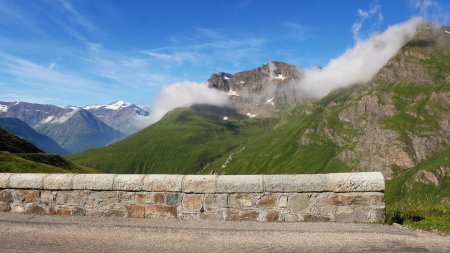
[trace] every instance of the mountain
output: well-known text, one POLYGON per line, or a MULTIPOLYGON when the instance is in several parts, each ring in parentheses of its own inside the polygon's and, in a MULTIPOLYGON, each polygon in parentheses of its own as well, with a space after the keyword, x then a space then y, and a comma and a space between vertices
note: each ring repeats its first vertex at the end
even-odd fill
MULTIPOLYGON (((91 148, 104 146, 124 137, 124 134, 116 130, 102 122, 89 112, 81 108, 72 106, 68 107, 20 102, 0 102, 0 118, 16 118, 21 120, 30 126, 39 133, 46 135, 52 139, 61 147, 71 153, 78 152, 91 148)), ((50 152, 61 153, 62 151, 51 149, 50 152)), ((44 143, 38 145, 47 145, 44 143)), ((10 129, 14 132, 17 131, 10 129)))
POLYGON ((15 118, 0 118, 0 127, 14 134, 31 143, 40 149, 44 151, 49 153, 53 153, 62 155, 63 154, 67 154, 68 152, 62 148, 53 140, 49 137, 45 135, 41 134, 37 132, 32 128, 24 122, 19 119, 15 118))
POLYGON ((56 141, 60 146, 72 153, 77 153, 92 148, 105 146, 112 143, 117 140, 123 138, 124 134, 112 128, 101 121, 84 109, 73 108, 70 112, 59 118, 53 119, 49 122, 43 123, 35 127, 37 131, 50 137, 56 141))
POLYGON ((74 164, 55 154, 47 154, 30 143, 0 127, 0 173, 8 172, 17 173, 91 173, 95 171, 92 169, 74 164))
POLYGON ((143 128, 148 125, 150 112, 147 109, 139 107, 133 104, 127 103, 123 101, 119 101, 106 105, 93 105, 82 107, 88 111, 95 116, 100 120, 110 126, 128 135, 135 133, 143 128))
MULTIPOLYGON (((381 171, 388 180, 386 197, 389 202, 421 198, 418 191, 429 194, 427 198, 445 201, 450 193, 450 80, 450 37, 447 33, 448 28, 435 29, 425 25, 379 72, 369 83, 356 85, 335 90, 323 98, 314 100, 301 97, 297 102, 288 97, 284 101, 282 96, 273 99, 276 109, 266 115, 255 117, 230 117, 221 109, 205 109, 201 106, 185 109, 177 109, 169 113, 159 122, 126 139, 104 148, 93 150, 69 157, 74 161, 107 172, 136 173, 197 173, 201 174, 216 173, 234 174, 285 173, 323 173, 341 171, 381 171)), ((249 111, 255 115, 257 110, 263 110, 264 106, 247 103, 254 92, 260 102, 267 98, 264 92, 272 86, 289 85, 288 76, 292 79, 301 78, 301 72, 294 70, 298 75, 276 72, 270 63, 259 68, 234 74, 221 73, 215 74, 209 79, 210 87, 227 91, 233 99, 237 115, 244 115, 250 107, 256 111, 249 111), (265 82, 275 76, 280 78, 273 82, 265 82)), ((291 65, 273 62, 277 69, 291 65)))
POLYGON ((280 108, 287 104, 290 105, 304 102, 307 98, 296 93, 297 92, 290 84, 301 79, 301 74, 299 69, 293 65, 277 61, 272 61, 257 68, 232 74, 222 72, 214 74, 208 79, 208 87, 226 91, 230 97, 232 105, 239 112, 250 117, 271 117, 276 115, 280 108))

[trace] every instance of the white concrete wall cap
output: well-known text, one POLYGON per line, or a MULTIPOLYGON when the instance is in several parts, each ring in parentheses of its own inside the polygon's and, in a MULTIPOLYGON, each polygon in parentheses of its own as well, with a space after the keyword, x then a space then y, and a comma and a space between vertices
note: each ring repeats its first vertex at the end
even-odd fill
POLYGON ((385 191, 385 182, 383 174, 380 172, 360 172, 358 173, 339 173, 327 174, 329 191, 338 192, 368 192, 385 191))
POLYGON ((184 175, 173 175, 167 174, 169 175, 159 174, 151 174, 153 175, 148 175, 144 177, 143 184, 143 190, 147 191, 160 192, 181 192, 182 190, 182 181, 184 177, 184 175))
POLYGON ((213 193, 217 192, 217 180, 218 176, 216 175, 186 175, 183 180, 182 185, 182 191, 188 193, 213 193))
POLYGON ((24 173, 22 174, 14 174, 10 176, 9 181, 9 186, 10 188, 23 189, 43 189, 43 179, 49 174, 42 174, 24 173))
POLYGON ((322 192, 327 191, 327 177, 322 174, 307 174, 303 175, 264 175, 264 183, 265 191, 270 192, 322 192))
POLYGON ((143 187, 143 181, 145 177, 145 175, 128 175, 120 174, 122 175, 117 175, 114 179, 113 190, 122 191, 142 191, 143 187))
POLYGON ((73 177, 72 182, 72 188, 75 190, 112 190, 113 183, 113 179, 117 176, 113 174, 78 174, 73 177))
POLYGON ((9 184, 9 179, 12 174, 13 173, 0 173, 0 189, 3 188, 8 188, 9 184))
POLYGON ((49 190, 71 190, 72 188, 72 178, 76 175, 74 174, 49 174, 44 178, 43 187, 44 189, 49 190))
POLYGON ((263 175, 219 175, 217 181, 217 193, 244 193, 248 192, 253 193, 259 193, 264 191, 263 180, 263 175))

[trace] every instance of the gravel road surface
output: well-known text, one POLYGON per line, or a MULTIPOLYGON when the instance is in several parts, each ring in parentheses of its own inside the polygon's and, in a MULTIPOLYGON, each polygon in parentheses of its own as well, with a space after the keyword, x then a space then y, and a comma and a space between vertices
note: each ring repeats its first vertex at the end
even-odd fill
POLYGON ((363 224, 320 223, 281 223, 235 222, 158 220, 122 218, 41 216, 7 213, 0 213, 0 252, 186 252, 370 252, 450 252, 450 236, 443 236, 433 233, 414 231, 398 226, 363 224))

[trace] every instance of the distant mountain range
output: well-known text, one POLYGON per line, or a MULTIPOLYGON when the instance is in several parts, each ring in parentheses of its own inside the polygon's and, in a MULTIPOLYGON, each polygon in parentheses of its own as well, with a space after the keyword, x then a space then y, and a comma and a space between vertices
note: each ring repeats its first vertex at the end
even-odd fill
POLYGON ((0 125, 3 126, 15 134, 24 138, 47 152, 60 154, 80 152, 90 148, 101 147, 112 143, 145 127, 148 123, 149 111, 132 104, 121 101, 116 102, 106 105, 97 105, 81 107, 70 106, 66 107, 22 102, 0 102, 0 118, 3 118, 0 125), (19 122, 25 123, 31 128, 27 128, 19 122), (31 130, 35 130, 34 134, 31 130))

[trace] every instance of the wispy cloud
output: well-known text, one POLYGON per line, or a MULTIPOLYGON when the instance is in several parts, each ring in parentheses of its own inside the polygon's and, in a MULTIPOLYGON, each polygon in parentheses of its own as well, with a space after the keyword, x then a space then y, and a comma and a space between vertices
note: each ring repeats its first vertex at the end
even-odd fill
POLYGON ((308 30, 305 26, 298 23, 290 22, 286 22, 282 24, 288 31, 287 30, 287 35, 292 38, 298 40, 303 40, 307 39, 309 35, 308 30))
POLYGON ((418 11, 420 16, 428 21, 440 24, 447 24, 450 20, 450 16, 447 9, 446 11, 439 2, 434 0, 411 0, 411 3, 416 10, 418 11))
POLYGON ((361 33, 362 26, 365 21, 370 19, 375 18, 377 24, 383 21, 383 16, 381 10, 381 6, 378 4, 373 4, 371 8, 368 10, 357 9, 358 20, 352 25, 352 29, 353 37, 356 41, 361 39, 360 31, 361 33))

